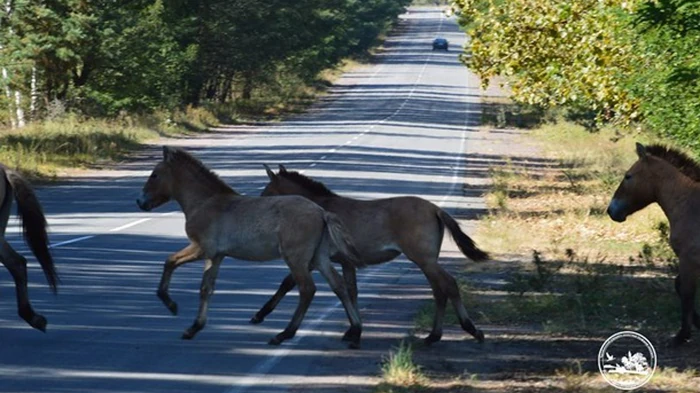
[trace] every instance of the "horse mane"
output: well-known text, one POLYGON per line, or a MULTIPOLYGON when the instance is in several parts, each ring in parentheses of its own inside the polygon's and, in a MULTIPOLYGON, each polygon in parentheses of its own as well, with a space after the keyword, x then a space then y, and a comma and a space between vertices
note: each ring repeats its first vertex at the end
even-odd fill
POLYGON ((333 192, 329 189, 322 183, 318 181, 312 179, 298 172, 292 171, 280 171, 278 175, 286 179, 291 181, 304 188, 316 196, 323 197, 328 197, 339 196, 333 192))
POLYGON ((685 153, 675 148, 659 144, 654 144, 645 147, 645 149, 648 154, 661 159, 667 162, 679 170, 681 173, 695 181, 700 181, 700 165, 693 159, 685 153))
POLYGON ((209 186, 213 192, 220 193, 228 193, 238 195, 240 195, 220 178, 220 177, 207 167, 198 159, 181 148, 170 148, 171 155, 171 162, 192 171, 192 173, 209 186))

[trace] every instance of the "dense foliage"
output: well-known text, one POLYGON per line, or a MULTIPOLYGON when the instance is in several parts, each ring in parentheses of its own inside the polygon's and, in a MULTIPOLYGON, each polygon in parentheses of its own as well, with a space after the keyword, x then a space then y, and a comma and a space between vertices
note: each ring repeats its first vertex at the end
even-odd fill
POLYGON ((698 84, 700 73, 700 0, 581 0, 573 2, 554 0, 456 0, 455 5, 461 12, 461 23, 467 27, 472 40, 464 56, 465 63, 484 79, 485 84, 498 75, 506 79, 516 100, 543 107, 562 106, 596 114, 600 120, 615 120, 625 123, 640 122, 659 132, 679 138, 685 143, 700 147, 700 88, 698 84))
POLYGON ((1 76, 0 122, 17 121, 16 109, 24 110, 31 117, 51 116, 54 111, 68 109, 95 116, 111 116, 123 111, 142 111, 198 104, 205 100, 224 102, 237 98, 249 98, 260 85, 274 83, 281 72, 306 80, 315 77, 319 70, 335 65, 341 58, 367 49, 410 1, 406 0, 168 0, 134 0, 118 2, 102 0, 4 0, 0 18, 0 66, 4 70, 1 76))

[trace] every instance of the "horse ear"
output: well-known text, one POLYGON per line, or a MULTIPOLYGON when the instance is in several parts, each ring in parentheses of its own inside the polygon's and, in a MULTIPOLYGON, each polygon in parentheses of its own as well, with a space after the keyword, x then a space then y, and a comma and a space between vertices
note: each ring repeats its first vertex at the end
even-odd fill
POLYGON ((646 158, 647 154, 647 152, 645 146, 639 143, 636 143, 636 151, 639 158, 642 159, 646 158))
POLYGON ((163 155, 164 161, 168 162, 173 160, 174 156, 174 154, 173 150, 169 147, 164 145, 163 148, 163 155))
POLYGON ((270 179, 271 180, 276 180, 276 174, 265 164, 263 164, 264 167, 266 171, 267 175, 270 179))
POLYGON ((279 172, 282 173, 286 173, 287 171, 287 170, 282 164, 278 164, 279 172))

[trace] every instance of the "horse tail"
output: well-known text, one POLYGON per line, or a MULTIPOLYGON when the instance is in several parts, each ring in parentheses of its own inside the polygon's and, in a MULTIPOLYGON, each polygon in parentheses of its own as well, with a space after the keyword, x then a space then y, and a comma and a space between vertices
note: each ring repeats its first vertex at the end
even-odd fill
POLYGON ((5 169, 7 182, 11 185, 18 208, 18 213, 22 226, 24 238, 27 243, 39 262, 46 277, 48 283, 55 294, 57 290, 58 277, 48 245, 49 243, 47 232, 47 222, 40 204, 36 195, 28 182, 17 172, 5 169))
POLYGON ((324 210, 324 215, 323 217, 332 243, 337 249, 342 256, 343 261, 351 264, 356 267, 360 268, 366 266, 361 257, 355 245, 352 237, 347 230, 341 219, 335 214, 324 210))
POLYGON ((462 231, 456 220, 447 213, 439 208, 437 214, 439 218, 449 230, 455 242, 462 253, 466 256, 474 261, 483 261, 489 259, 489 255, 485 252, 477 247, 474 241, 462 231))

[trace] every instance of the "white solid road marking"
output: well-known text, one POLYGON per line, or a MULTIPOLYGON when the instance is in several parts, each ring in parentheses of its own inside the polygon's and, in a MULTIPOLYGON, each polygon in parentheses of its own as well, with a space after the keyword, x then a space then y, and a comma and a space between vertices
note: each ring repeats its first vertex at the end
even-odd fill
MULTIPOLYGON (((110 229, 106 232, 118 232, 123 230, 143 223, 155 219, 160 218, 171 215, 178 212, 166 212, 168 213, 163 213, 155 217, 140 219, 124 225, 110 229)), ((97 237, 98 235, 88 235, 56 243, 49 245, 49 248, 58 248, 62 246, 79 242, 97 237)))
POLYGON ((89 236, 85 236, 68 240, 57 243, 52 244, 48 247, 50 248, 55 248, 74 243, 78 242, 96 237, 98 235, 87 235, 89 236))
MULTIPOLYGON (((152 220, 154 218, 143 218, 145 219, 140 219, 130 223, 109 230, 108 232, 118 232, 125 229, 135 226, 148 221, 152 220)), ((166 213, 163 215, 172 214, 170 213, 166 213)))

